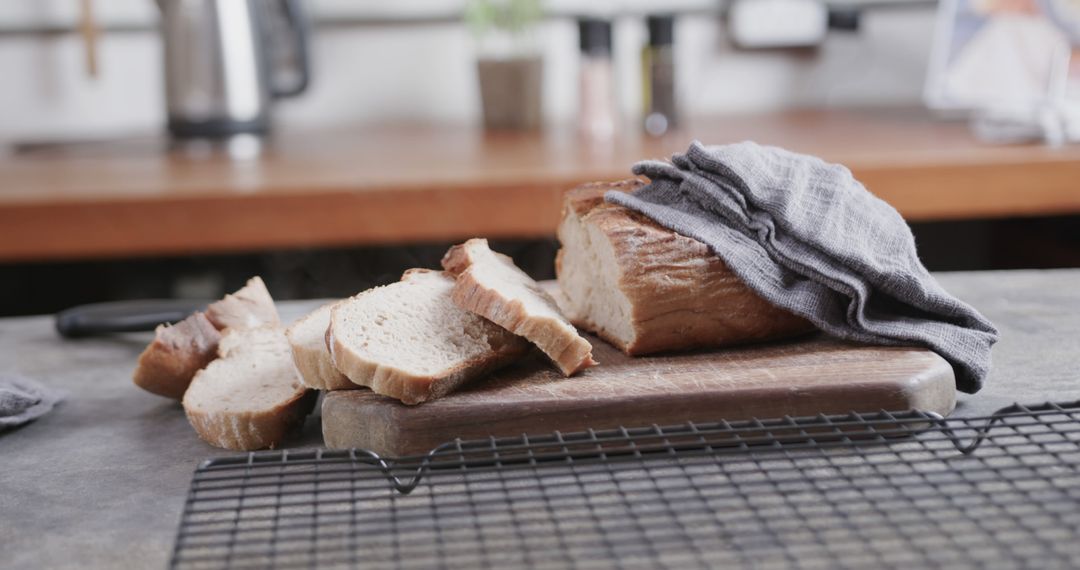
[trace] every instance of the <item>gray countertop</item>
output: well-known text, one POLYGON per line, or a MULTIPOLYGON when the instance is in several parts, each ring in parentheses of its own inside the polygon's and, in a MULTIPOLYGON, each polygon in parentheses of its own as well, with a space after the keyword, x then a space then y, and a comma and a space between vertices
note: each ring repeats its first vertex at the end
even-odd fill
MULTIPOLYGON (((138 354, 150 339, 147 333, 65 342, 54 333, 51 317, 0 319, 0 367, 27 375, 68 392, 68 399, 49 415, 18 429, 0 434, 0 566, 15 568, 152 568, 166 566, 194 467, 205 458, 230 454, 202 443, 190 428, 178 404, 136 389, 129 380, 138 354)), ((944 273, 939 278, 947 289, 975 306, 999 326, 1003 338, 994 350, 994 367, 985 389, 977 395, 961 395, 954 415, 967 417, 987 414, 1012 402, 1031 403, 1080 400, 1080 270, 944 273)), ((321 446, 318 416, 309 418, 302 433, 287 443, 287 447, 321 446)), ((281 303, 283 317, 292 318, 315 306, 315 302, 281 303)))

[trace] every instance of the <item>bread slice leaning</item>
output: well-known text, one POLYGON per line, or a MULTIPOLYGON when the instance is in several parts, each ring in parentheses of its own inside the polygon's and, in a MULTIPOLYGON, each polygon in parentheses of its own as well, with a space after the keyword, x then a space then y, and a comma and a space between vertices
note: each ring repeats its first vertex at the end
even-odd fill
POLYGON ((154 330, 153 340, 139 356, 133 379, 138 387, 158 395, 181 399, 196 373, 217 357, 217 345, 223 330, 252 328, 266 325, 277 326, 282 323, 266 285, 256 275, 238 291, 210 304, 205 313, 196 313, 171 326, 163 325, 154 330))
POLYGON ((140 355, 133 376, 134 383, 150 392, 177 400, 181 399, 196 373, 217 357, 217 348, 222 332, 228 329, 245 329, 268 325, 279 326, 280 321, 275 305, 261 278, 255 276, 243 288, 208 306, 205 313, 197 313, 171 326, 165 325, 157 327, 154 339, 140 355))
POLYGON ((331 309, 335 303, 330 303, 320 307, 311 313, 301 318, 285 330, 289 342, 294 363, 302 383, 307 387, 320 390, 339 390, 360 388, 360 386, 352 382, 335 367, 327 343, 326 334, 330 324, 331 309))
POLYGON ((212 445, 232 450, 252 450, 277 447, 292 428, 298 425, 311 410, 318 393, 308 391, 300 382, 293 365, 289 344, 282 328, 268 327, 230 331, 219 343, 218 358, 197 374, 183 397, 183 406, 190 423, 201 438, 212 445))
POLYGON ((328 339, 335 366, 353 382, 408 404, 416 404, 445 395, 466 382, 513 361, 524 353, 528 346, 525 341, 482 317, 458 307, 451 299, 455 279, 445 273, 421 269, 411 269, 405 273, 401 281, 366 291, 336 305, 332 308, 328 339))
POLYGON ((643 184, 635 179, 620 182, 591 184, 570 191, 565 197, 562 221, 557 231, 561 246, 555 264, 561 295, 556 297, 564 313, 575 325, 595 333, 631 355, 751 342, 789 336, 814 330, 808 322, 765 301, 744 284, 704 243, 668 230, 640 214, 604 201, 603 196, 607 190, 632 191, 643 184))
POLYGON ((458 306, 477 314, 530 341, 543 351, 558 367, 565 376, 569 376, 585 368, 596 364, 592 357, 592 346, 561 313, 555 301, 530 277, 516 266, 510 258, 491 250, 486 239, 472 239, 450 249, 441 261, 444 269, 457 276, 451 298, 458 306))
POLYGON ((279 326, 281 322, 274 302, 261 278, 255 275, 241 289, 208 306, 206 312, 207 317, 220 331, 231 328, 244 329, 254 328, 262 326, 279 326))
POLYGON ((215 358, 221 335, 203 313, 197 312, 172 325, 161 325, 156 328, 154 339, 140 355, 132 378, 136 385, 154 394, 180 400, 197 372, 203 368, 215 358))

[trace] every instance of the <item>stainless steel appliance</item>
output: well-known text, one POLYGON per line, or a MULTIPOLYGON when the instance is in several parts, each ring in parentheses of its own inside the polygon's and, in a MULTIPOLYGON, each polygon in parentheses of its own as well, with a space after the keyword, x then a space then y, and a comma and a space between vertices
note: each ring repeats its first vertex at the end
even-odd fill
POLYGON ((240 134, 263 134, 269 130, 271 102, 276 98, 300 94, 308 86, 310 75, 307 23, 303 16, 300 0, 158 0, 162 16, 161 29, 164 45, 164 68, 169 132, 177 138, 222 138, 240 134))

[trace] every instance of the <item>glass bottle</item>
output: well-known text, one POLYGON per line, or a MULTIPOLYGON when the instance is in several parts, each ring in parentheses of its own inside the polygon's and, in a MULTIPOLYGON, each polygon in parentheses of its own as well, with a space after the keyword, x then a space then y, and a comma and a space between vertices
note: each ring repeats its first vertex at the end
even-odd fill
POLYGON ((675 82, 673 45, 674 27, 674 17, 670 15, 651 15, 647 19, 649 41, 643 52, 644 104, 644 128, 647 133, 654 136, 660 136, 677 126, 678 122, 675 82))
POLYGON ((592 18, 579 19, 579 30, 581 57, 580 64, 580 91, 579 126, 582 134, 590 138, 600 140, 610 140, 615 134, 617 125, 615 91, 612 52, 612 26, 610 21, 592 18))

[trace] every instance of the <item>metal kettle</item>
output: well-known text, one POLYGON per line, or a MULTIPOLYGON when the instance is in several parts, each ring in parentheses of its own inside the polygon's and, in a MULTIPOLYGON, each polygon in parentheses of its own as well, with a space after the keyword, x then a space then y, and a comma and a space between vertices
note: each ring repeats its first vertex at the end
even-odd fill
POLYGON ((310 83, 309 35, 300 0, 157 0, 162 14, 161 30, 164 46, 164 73, 169 132, 176 138, 225 138, 239 134, 264 134, 270 129, 270 107, 273 99, 301 94, 310 83))

